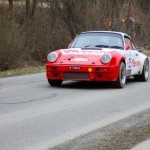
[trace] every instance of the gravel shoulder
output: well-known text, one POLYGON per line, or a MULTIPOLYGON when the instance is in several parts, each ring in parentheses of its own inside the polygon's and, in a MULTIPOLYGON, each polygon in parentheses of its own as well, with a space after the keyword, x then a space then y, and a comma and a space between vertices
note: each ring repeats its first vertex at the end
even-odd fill
POLYGON ((150 138, 150 108, 146 110, 141 112, 128 118, 121 120, 110 125, 87 134, 81 137, 79 137, 73 140, 69 141, 51 149, 52 150, 100 150, 127 150, 132 148, 137 144, 142 142, 150 138))

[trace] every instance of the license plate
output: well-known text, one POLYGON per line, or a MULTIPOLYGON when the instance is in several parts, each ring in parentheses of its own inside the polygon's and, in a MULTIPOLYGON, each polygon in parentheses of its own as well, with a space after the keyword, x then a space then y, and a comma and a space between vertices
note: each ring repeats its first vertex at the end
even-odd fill
POLYGON ((80 66, 70 66, 69 68, 72 70, 80 70, 80 66))

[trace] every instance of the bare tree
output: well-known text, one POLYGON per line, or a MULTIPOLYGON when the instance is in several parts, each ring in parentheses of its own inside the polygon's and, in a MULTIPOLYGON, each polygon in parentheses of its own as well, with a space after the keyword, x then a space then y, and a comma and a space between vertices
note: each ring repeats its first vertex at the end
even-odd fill
POLYGON ((26 0, 26 17, 28 18, 30 15, 30 0, 26 0))
POLYGON ((26 16, 27 18, 31 17, 35 15, 36 6, 37 4, 37 0, 26 0, 26 16))
POLYGON ((31 15, 34 16, 35 14, 36 7, 37 3, 37 0, 33 0, 32 6, 32 10, 31 15))
POLYGON ((8 0, 9 4, 9 16, 10 18, 8 19, 12 20, 13 18, 13 0, 8 0))

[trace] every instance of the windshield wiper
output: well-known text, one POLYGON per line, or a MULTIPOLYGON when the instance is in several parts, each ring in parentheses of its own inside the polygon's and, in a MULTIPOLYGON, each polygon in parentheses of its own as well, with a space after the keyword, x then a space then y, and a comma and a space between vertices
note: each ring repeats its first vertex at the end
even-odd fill
POLYGON ((123 49, 123 47, 117 46, 112 46, 109 48, 121 49, 123 49))
POLYGON ((109 46, 107 45, 95 45, 95 47, 105 48, 109 48, 109 46))
POLYGON ((92 45, 86 45, 84 48, 94 47, 92 45))
POLYGON ((101 47, 92 45, 87 45, 83 48, 87 49, 91 49, 96 48, 97 49, 101 49, 101 47))

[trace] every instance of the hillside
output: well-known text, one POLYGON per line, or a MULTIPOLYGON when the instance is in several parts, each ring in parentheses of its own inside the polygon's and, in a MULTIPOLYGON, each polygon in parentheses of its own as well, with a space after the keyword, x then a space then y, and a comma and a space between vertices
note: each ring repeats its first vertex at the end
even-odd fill
POLYGON ((0 71, 2 71, 20 67, 33 65, 37 65, 45 63, 47 54, 52 50, 62 48, 66 48, 68 45, 77 34, 82 31, 93 30, 109 30, 122 31, 127 33, 131 35, 136 43, 146 49, 149 49, 150 33, 150 0, 105 0, 107 1, 99 0, 53 0, 41 1, 38 4, 38 0, 33 0, 33 4, 30 0, 24 2, 9 0, 8 2, 5 0, 1 0, 0 7, 0 34, 1 32, 0 41, 0 71))

